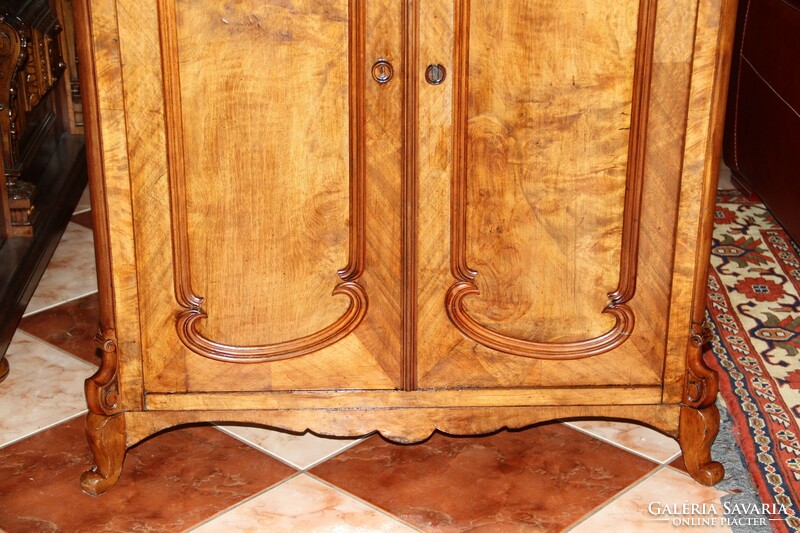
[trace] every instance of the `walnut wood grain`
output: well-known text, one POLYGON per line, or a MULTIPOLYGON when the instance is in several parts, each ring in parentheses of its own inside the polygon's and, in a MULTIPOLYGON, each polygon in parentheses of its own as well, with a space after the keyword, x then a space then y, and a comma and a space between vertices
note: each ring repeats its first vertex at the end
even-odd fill
POLYGON ((707 384, 708 395, 700 394, 694 405, 709 405, 716 395, 715 377, 710 376, 702 359, 702 351, 697 344, 698 328, 704 323, 707 286, 707 270, 709 265, 717 182, 721 157, 725 107, 737 6, 737 0, 717 0, 713 3, 699 3, 693 57, 693 69, 690 89, 682 172, 682 188, 676 230, 676 253, 674 258, 671 303, 667 344, 669 353, 677 355, 667 359, 664 372, 665 402, 685 401, 694 383, 707 384), (693 372, 695 379, 690 381, 693 372))
POLYGON ((94 463, 91 469, 83 473, 81 477, 81 486, 84 492, 94 496, 102 494, 109 490, 119 479, 121 472, 126 450, 126 439, 125 416, 121 414, 107 416, 90 413, 86 417, 85 427, 87 438, 93 455, 94 463))
MULTIPOLYGON (((172 196, 175 289, 178 302, 186 310, 178 316, 176 326, 179 337, 188 348, 203 356, 221 361, 254 363, 287 359, 304 355, 334 344, 357 328, 367 312, 368 302, 365 290, 356 282, 363 272, 365 257, 365 170, 363 125, 364 119, 364 78, 359 68, 359 60, 364 54, 364 10, 362 0, 352 0, 349 5, 350 25, 349 47, 350 51, 350 123, 350 251, 348 264, 338 272, 342 282, 335 286, 331 295, 345 295, 349 300, 349 305, 345 312, 332 324, 314 333, 295 339, 258 345, 240 346, 210 339, 204 335, 198 326, 199 321, 208 319, 208 313, 202 309, 204 298, 197 295, 191 286, 192 272, 186 199, 185 138, 179 57, 176 53, 162 54, 165 103, 165 120, 171 185, 174 192, 172 196)), ((178 37, 176 3, 171 0, 162 0, 158 2, 161 27, 161 45, 163 50, 178 50, 178 37)))
POLYGON ((684 462, 690 475, 699 483, 710 486, 719 482, 724 476, 724 468, 721 463, 711 460, 711 447, 719 429, 720 418, 717 406, 713 405, 700 409, 689 407, 682 407, 680 411, 680 432, 679 441, 683 454, 684 462))
POLYGON ((402 202, 403 206, 403 291, 404 295, 403 318, 403 389, 409 391, 417 388, 417 364, 418 276, 418 245, 417 238, 418 224, 418 173, 417 158, 419 122, 418 118, 419 48, 419 3, 414 0, 406 0, 403 4, 403 25, 405 29, 403 47, 403 62, 405 66, 403 107, 404 147, 403 159, 404 163, 403 176, 404 185, 402 202))
POLYGON ((458 83, 454 105, 454 157, 456 166, 453 189, 451 223, 451 270, 456 281, 446 293, 445 302, 448 317, 459 330, 474 341, 492 349, 517 356, 553 359, 578 359, 605 353, 627 341, 632 333, 635 322, 635 313, 627 304, 635 294, 638 255, 639 225, 646 139, 656 14, 656 1, 642 0, 640 4, 633 79, 633 102, 631 108, 630 137, 628 148, 627 176, 618 287, 608 294, 609 302, 603 311, 615 319, 614 326, 606 333, 586 340, 567 342, 539 342, 503 334, 481 324, 469 315, 461 301, 467 296, 481 294, 475 279, 479 273, 467 266, 467 194, 469 166, 468 156, 469 128, 469 49, 470 1, 456 2, 455 17, 461 40, 456 43, 456 59, 458 83))
POLYGON ((93 199, 100 203, 98 256, 103 277, 105 363, 87 388, 93 420, 124 420, 94 431, 100 491, 112 485, 125 448, 166 427, 202 421, 237 421, 351 437, 376 430, 399 442, 419 441, 437 430, 466 435, 562 418, 594 416, 639 421, 679 439, 697 480, 713 483, 719 473, 707 453, 715 431, 713 412, 714 378, 698 357, 696 309, 708 220, 715 123, 727 47, 729 0, 626 0, 617 4, 588 4, 580 0, 529 2, 298 0, 290 8, 276 0, 223 3, 183 0, 76 0, 86 83, 87 134, 92 145, 93 199), (391 64, 395 76, 383 84, 372 79, 371 66, 380 59, 391 64), (426 82, 426 66, 442 64, 447 74, 439 85, 426 82))

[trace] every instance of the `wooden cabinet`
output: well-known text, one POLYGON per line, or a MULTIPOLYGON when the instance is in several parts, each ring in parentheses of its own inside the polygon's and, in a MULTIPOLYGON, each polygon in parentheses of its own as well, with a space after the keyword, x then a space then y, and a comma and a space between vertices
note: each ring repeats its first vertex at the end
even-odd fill
POLYGON ((126 448, 164 427, 195 421, 242 421, 343 436, 377 431, 399 442, 422 440, 432 432, 479 433, 559 418, 613 417, 643 422, 678 438, 694 479, 711 485, 722 477, 722 467, 710 459, 709 448, 717 430, 716 377, 702 362, 704 288, 734 3, 728 0, 521 1, 511 0, 345 0, 311 1, 76 0, 90 163, 103 317, 98 342, 105 351, 103 367, 87 384, 89 436, 97 465, 82 478, 85 491, 99 494, 116 482, 126 448))

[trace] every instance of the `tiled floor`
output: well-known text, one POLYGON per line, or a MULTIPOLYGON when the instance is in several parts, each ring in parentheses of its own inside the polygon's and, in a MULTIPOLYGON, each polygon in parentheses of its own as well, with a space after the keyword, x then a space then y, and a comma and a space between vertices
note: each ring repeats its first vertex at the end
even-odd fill
POLYGON ((361 440, 321 438, 310 434, 299 436, 254 427, 203 425, 167 431, 129 450, 120 483, 104 496, 93 498, 80 492, 78 478, 91 462, 82 426, 85 409, 81 384, 99 362, 92 341, 98 319, 89 208, 85 203, 66 232, 8 352, 12 373, 0 387, 0 529, 10 532, 137 531, 420 531, 668 531, 676 528, 648 511, 650 504, 717 503, 727 493, 695 484, 680 468, 678 445, 671 439, 641 426, 611 422, 550 423, 520 431, 505 431, 479 438, 455 438, 437 434, 420 445, 394 445, 375 435, 361 440))

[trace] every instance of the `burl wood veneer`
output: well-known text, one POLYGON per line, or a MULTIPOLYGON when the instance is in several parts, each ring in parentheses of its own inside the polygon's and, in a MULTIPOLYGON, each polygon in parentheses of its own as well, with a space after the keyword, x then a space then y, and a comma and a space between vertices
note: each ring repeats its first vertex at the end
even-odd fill
POLYGON ((398 442, 419 441, 437 430, 459 434, 480 433, 560 418, 605 417, 640 421, 679 439, 692 477, 713 485, 724 473, 708 452, 718 429, 717 378, 702 361, 704 292, 735 0, 547 0, 536 2, 509 0, 351 0, 311 1, 75 0, 100 286, 102 368, 87 383, 87 432, 97 464, 82 480, 85 491, 102 494, 116 482, 126 449, 163 428, 196 421, 238 421, 336 435, 362 435, 376 430, 398 442))

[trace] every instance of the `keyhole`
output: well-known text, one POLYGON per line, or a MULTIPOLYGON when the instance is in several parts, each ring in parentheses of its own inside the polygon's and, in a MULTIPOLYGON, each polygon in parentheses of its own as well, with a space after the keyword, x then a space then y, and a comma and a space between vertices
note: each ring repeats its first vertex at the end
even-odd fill
POLYGON ((446 72, 445 67, 440 64, 432 64, 427 67, 425 73, 425 77, 427 82, 432 85, 437 85, 442 84, 446 76, 446 72))
POLYGON ((389 82, 393 76, 393 68, 391 64, 387 60, 383 59, 379 59, 374 65, 372 71, 372 75, 375 80, 380 84, 384 84, 389 82))

